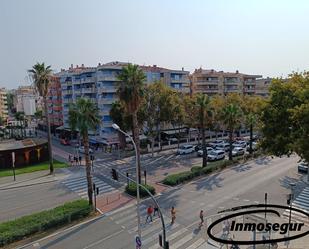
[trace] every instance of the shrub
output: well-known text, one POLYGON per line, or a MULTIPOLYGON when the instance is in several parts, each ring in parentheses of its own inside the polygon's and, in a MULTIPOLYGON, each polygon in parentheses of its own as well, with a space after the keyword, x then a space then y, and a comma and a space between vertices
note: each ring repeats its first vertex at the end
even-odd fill
POLYGON ((194 176, 194 174, 189 171, 179 173, 170 175, 166 177, 163 181, 164 184, 172 186, 176 185, 188 180, 192 179, 194 176))
MULTIPOLYGON (((131 183, 127 185, 125 190, 129 195, 136 196, 137 192, 136 193, 137 188, 136 183, 131 183)), ((147 188, 147 189, 153 196, 155 193, 155 188, 152 186, 143 184, 142 183, 143 187, 147 188)), ((140 187, 140 197, 148 197, 149 195, 144 188, 140 187)))
POLYGON ((70 202, 63 205, 50 210, 44 211, 30 215, 19 218, 18 219, 6 222, 0 224, 0 247, 34 234, 38 232, 47 230, 51 228, 58 227, 62 225, 70 223, 72 221, 89 215, 93 209, 91 205, 90 207, 87 200, 78 200, 76 201, 70 202))

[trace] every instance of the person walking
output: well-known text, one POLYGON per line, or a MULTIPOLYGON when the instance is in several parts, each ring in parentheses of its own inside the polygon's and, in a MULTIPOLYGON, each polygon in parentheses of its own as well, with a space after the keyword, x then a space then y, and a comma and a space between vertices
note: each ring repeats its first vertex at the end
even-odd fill
POLYGON ((75 166, 78 166, 78 160, 77 156, 74 156, 75 166))
POLYGON ((79 164, 81 167, 82 158, 80 155, 78 159, 79 159, 79 164))
POLYGON ((151 205, 147 208, 147 211, 146 224, 148 221, 149 218, 151 223, 152 221, 152 217, 153 209, 151 205))
POLYGON ((154 210, 154 216, 155 216, 157 212, 159 219, 160 217, 159 209, 157 205, 155 205, 154 210))
POLYGON ((175 221, 176 217, 176 211, 174 207, 172 207, 171 212, 171 217, 172 217, 171 221, 171 225, 173 225, 175 221))
POLYGON ((202 209, 200 212, 200 215, 199 216, 201 221, 199 226, 201 226, 199 227, 203 226, 204 220, 204 214, 202 209))

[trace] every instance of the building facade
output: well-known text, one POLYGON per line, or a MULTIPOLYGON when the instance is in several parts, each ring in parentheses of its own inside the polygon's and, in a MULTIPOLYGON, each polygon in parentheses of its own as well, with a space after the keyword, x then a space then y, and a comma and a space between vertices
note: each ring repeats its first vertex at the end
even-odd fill
POLYGON ((33 116, 34 114, 37 110, 38 105, 40 102, 39 98, 35 91, 35 89, 31 86, 20 86, 19 88, 15 90, 14 102, 14 106, 15 106, 17 112, 22 112, 27 116, 33 116))
POLYGON ((217 94, 221 95, 225 95, 229 93, 238 93, 246 95, 256 95, 260 83, 259 79, 263 77, 260 75, 252 75, 240 73, 237 70, 235 73, 211 70, 205 70, 201 68, 195 70, 191 76, 191 93, 203 93, 211 96, 217 94))
POLYGON ((2 119, 3 120, 7 120, 8 116, 8 112, 7 99, 7 93, 5 88, 0 88, 0 116, 2 119))
POLYGON ((260 79, 257 79, 256 84, 256 89, 255 94, 263 97, 268 97, 269 95, 269 88, 271 84, 272 79, 270 78, 264 78, 260 79))
POLYGON ((52 76, 50 82, 48 90, 47 102, 48 108, 48 113, 52 132, 55 132, 55 129, 63 125, 62 103, 62 99, 61 86, 59 77, 55 76, 52 76))
MULTIPOLYGON (((64 128, 69 128, 68 119, 68 113, 69 103, 74 102, 79 98, 87 98, 97 104, 102 122, 100 127, 94 135, 97 135, 107 140, 113 139, 114 135, 114 131, 112 127, 112 120, 109 114, 112 105, 118 98, 116 93, 119 82, 117 76, 121 71, 123 66, 125 66, 129 63, 117 62, 118 61, 107 63, 102 65, 100 64, 96 67, 85 67, 85 65, 73 67, 73 65, 67 70, 62 70, 57 75, 60 79, 62 94, 63 118, 64 128)), ((147 85, 160 80, 170 87, 178 91, 185 93, 190 93, 189 71, 181 70, 172 70, 155 66, 139 66, 145 73, 147 85)))

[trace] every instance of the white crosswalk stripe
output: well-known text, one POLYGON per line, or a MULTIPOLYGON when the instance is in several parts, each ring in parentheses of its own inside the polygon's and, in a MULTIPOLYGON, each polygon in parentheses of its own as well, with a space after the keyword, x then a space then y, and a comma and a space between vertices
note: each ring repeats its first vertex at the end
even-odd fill
MULTIPOLYGON (((180 224, 176 222, 172 225, 170 225, 171 219, 167 216, 163 215, 165 223, 166 229, 166 235, 171 249, 196 249, 206 242, 204 238, 202 237, 202 233, 195 235, 191 229, 186 228, 180 224)), ((153 217, 153 222, 145 223, 146 218, 147 206, 142 204, 140 208, 141 219, 142 243, 143 248, 154 249, 160 249, 159 242, 159 234, 162 234, 162 225, 159 216, 153 217)), ((133 235, 137 233, 137 221, 136 206, 135 205, 122 210, 106 215, 117 224, 121 226, 127 230, 129 234, 133 235)))
MULTIPOLYGON (((301 194, 296 197, 296 198, 292 203, 292 207, 294 207, 301 210, 306 212, 309 213, 309 187, 306 187, 301 193, 301 194)), ((303 222, 309 225, 309 218, 303 214, 292 210, 291 213, 291 219, 294 220, 303 222)), ((290 213, 290 209, 286 209, 283 214, 285 217, 289 217, 290 213)))
MULTIPOLYGON (((78 177, 80 178, 67 179, 61 182, 63 184, 69 189, 74 192, 76 193, 83 198, 87 198, 88 196, 87 185, 87 181, 86 177, 78 177)), ((110 193, 116 191, 116 189, 104 182, 100 179, 96 177, 93 177, 93 182, 99 189, 99 194, 110 193)))

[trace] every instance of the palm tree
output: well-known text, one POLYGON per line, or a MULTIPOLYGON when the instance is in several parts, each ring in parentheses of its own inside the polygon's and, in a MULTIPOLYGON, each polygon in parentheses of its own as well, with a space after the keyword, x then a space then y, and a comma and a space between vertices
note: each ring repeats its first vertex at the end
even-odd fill
POLYGON ((249 125, 250 129, 250 133, 249 150, 249 154, 252 154, 253 150, 252 148, 253 136, 253 128, 257 121, 257 118, 255 114, 254 113, 250 113, 246 115, 246 123, 249 125))
POLYGON ((45 66, 44 62, 42 63, 37 63, 31 68, 33 69, 28 70, 33 80, 34 86, 39 95, 43 97, 45 113, 47 130, 48 145, 49 151, 50 173, 51 174, 53 174, 54 170, 53 163, 52 152, 51 133, 50 122, 48 112, 47 98, 49 85, 52 72, 51 66, 45 66))
POLYGON ((203 94, 199 94, 196 99, 196 103, 198 108, 198 120, 199 128, 201 129, 202 133, 202 142, 203 158, 202 167, 206 167, 207 165, 207 152, 206 143, 205 128, 208 123, 209 126, 211 116, 210 103, 209 97, 207 95, 203 94))
POLYGON ((232 150, 233 134, 236 128, 240 125, 242 117, 242 112, 239 106, 238 105, 231 103, 230 103, 223 107, 222 114, 222 121, 223 123, 226 127, 229 133, 229 160, 232 160, 232 150))
POLYGON ((143 100, 144 92, 144 82, 146 77, 143 71, 136 65, 128 64, 127 66, 123 67, 121 72, 118 76, 118 79, 121 81, 117 92, 119 96, 120 102, 122 102, 126 110, 126 112, 132 115, 132 130, 134 142, 136 143, 137 151, 138 183, 141 183, 141 176, 140 153, 139 128, 137 114, 140 106, 143 100))
POLYGON ((95 104, 88 99, 79 98, 76 103, 72 103, 69 108, 69 124, 72 129, 75 130, 77 129, 81 135, 83 140, 85 156, 86 166, 86 173, 88 189, 88 193, 89 205, 93 205, 92 197, 93 193, 93 189, 91 173, 91 164, 89 154, 89 141, 88 130, 96 130, 98 125, 100 124, 99 111, 95 104))

